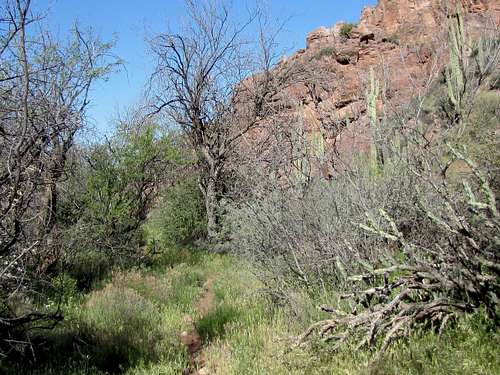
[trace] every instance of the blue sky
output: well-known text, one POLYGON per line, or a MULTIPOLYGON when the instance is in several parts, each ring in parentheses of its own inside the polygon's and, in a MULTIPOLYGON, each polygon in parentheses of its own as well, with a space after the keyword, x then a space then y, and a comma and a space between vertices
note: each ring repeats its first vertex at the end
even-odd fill
MULTIPOLYGON (((108 132, 112 127, 111 122, 117 113, 138 101, 142 89, 152 70, 152 58, 147 54, 146 36, 166 30, 167 26, 174 31, 185 16, 184 0, 33 0, 36 9, 48 10, 47 21, 50 29, 62 39, 76 19, 81 26, 91 26, 104 42, 116 37, 117 43, 114 53, 125 61, 125 68, 111 76, 107 82, 102 82, 95 86, 91 94, 91 104, 89 108, 89 118, 99 131, 108 132)), ((272 17, 281 20, 288 19, 279 41, 283 46, 292 50, 304 47, 306 34, 321 25, 330 26, 339 21, 358 21, 363 6, 376 4, 376 0, 267 0, 272 17)), ((249 3, 247 0, 233 0, 232 4, 235 10, 249 3)))

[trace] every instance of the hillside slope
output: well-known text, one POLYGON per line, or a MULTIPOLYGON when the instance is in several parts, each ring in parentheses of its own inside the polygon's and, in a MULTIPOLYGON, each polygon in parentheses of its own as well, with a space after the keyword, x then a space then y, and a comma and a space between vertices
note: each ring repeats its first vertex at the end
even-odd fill
MULTIPOLYGON (((358 24, 339 23, 331 27, 320 27, 307 35, 306 48, 282 59, 274 73, 278 76, 295 64, 301 66, 302 76, 296 79, 295 83, 279 94, 275 101, 280 115, 287 118, 288 123, 302 123, 309 133, 320 133, 326 147, 327 159, 322 169, 326 177, 332 176, 337 168, 355 155, 368 150, 371 135, 370 122, 366 107, 366 93, 372 70, 376 80, 380 83, 380 94, 376 101, 377 116, 393 116, 404 127, 412 116, 405 117, 411 100, 428 92, 435 78, 439 75, 447 61, 447 20, 456 16, 457 5, 461 5, 465 12, 464 18, 471 32, 478 35, 485 30, 499 29, 500 21, 500 2, 496 0, 463 0, 456 4, 452 1, 430 0, 380 0, 375 7, 365 7, 358 24)), ((269 130, 264 128, 253 132, 253 137, 264 138, 269 130)))

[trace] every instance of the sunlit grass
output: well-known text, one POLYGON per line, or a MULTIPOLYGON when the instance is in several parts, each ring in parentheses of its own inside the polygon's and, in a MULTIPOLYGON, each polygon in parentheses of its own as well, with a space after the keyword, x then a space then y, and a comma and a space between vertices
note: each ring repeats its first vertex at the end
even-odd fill
MULTIPOLYGON (((173 266, 159 266, 151 270, 120 272, 114 273, 101 289, 95 290, 85 297, 71 298, 65 308, 68 319, 53 331, 43 336, 44 351, 40 352, 36 369, 31 368, 29 374, 96 374, 108 372, 118 372, 137 375, 182 373, 188 362, 186 349, 179 340, 180 333, 187 329, 186 315, 191 316, 204 343, 203 354, 210 374, 435 374, 497 374, 500 369, 498 350, 500 339, 494 327, 489 327, 477 316, 462 319, 445 331, 442 337, 432 332, 415 333, 410 339, 397 342, 382 359, 369 350, 354 351, 355 343, 338 352, 332 352, 330 345, 316 341, 303 348, 296 347, 291 337, 300 333, 308 323, 323 316, 315 307, 325 296, 313 301, 310 296, 297 292, 293 309, 274 306, 262 292, 263 285, 250 271, 250 267, 228 256, 197 253, 192 259, 189 253, 183 253, 173 266), (197 303, 206 291, 208 279, 213 280, 209 287, 214 297, 213 306, 202 315, 197 308, 197 303)), ((26 373, 19 365, 7 374, 26 373)))

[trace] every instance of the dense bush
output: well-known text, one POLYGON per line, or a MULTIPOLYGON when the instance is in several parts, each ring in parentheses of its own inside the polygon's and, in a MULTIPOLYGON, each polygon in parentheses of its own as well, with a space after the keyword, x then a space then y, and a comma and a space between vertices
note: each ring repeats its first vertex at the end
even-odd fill
POLYGON ((179 150, 173 136, 162 134, 157 126, 148 123, 137 125, 122 125, 108 144, 97 144, 82 150, 74 158, 75 167, 72 176, 65 182, 61 202, 61 209, 58 215, 63 230, 64 262, 67 269, 78 281, 79 288, 89 288, 94 280, 100 279, 114 266, 124 266, 137 263, 144 255, 142 248, 145 242, 143 226, 161 187, 171 176, 179 164, 179 150))
POLYGON ((203 239, 206 235, 206 214, 203 197, 196 178, 191 176, 182 181, 178 182, 174 185, 165 189, 161 195, 161 199, 158 205, 153 212, 148 229, 151 233, 153 243, 149 246, 159 246, 164 250, 170 249, 175 247, 192 244, 196 240, 203 239))
POLYGON ((383 350, 396 337, 410 331, 418 324, 444 326, 449 319, 462 312, 485 310, 492 319, 496 319, 498 286, 497 267, 499 259, 495 251, 500 225, 496 204, 496 191, 492 190, 492 179, 464 154, 445 144, 436 143, 429 151, 415 144, 400 158, 387 159, 375 174, 360 169, 347 172, 333 181, 316 181, 298 189, 283 189, 279 182, 274 182, 274 188, 254 188, 256 193, 236 215, 239 225, 234 237, 239 249, 261 268, 261 277, 274 296, 293 307, 295 290, 303 288, 312 296, 320 295, 331 302, 324 309, 334 316, 312 327, 303 338, 317 328, 325 339, 339 342, 356 337, 359 345, 383 344, 383 350), (460 161, 467 167, 461 175, 463 186, 442 174, 454 161, 460 161))
POLYGON ((380 207, 402 218, 406 232, 412 234, 419 222, 419 218, 413 207, 416 201, 416 180, 398 164, 386 167, 377 177, 370 176, 370 171, 364 167, 365 160, 361 159, 358 166, 344 176, 331 181, 315 179, 305 189, 300 185, 288 190, 281 189, 278 181, 270 181, 271 186, 255 188, 254 195, 243 208, 233 212, 237 230, 234 234, 235 248, 262 266, 267 278, 274 280, 273 287, 278 288, 285 287, 282 292, 286 293, 286 287, 298 287, 310 289, 313 294, 322 290, 326 292, 341 286, 343 269, 347 266, 352 273, 355 269, 357 260, 362 260, 374 264, 378 262, 380 255, 379 251, 385 247, 385 240, 369 237, 359 224, 365 222, 367 213, 375 213, 380 207))
POLYGON ((340 30, 340 35, 342 38, 349 39, 351 38, 353 30, 357 25, 358 24, 352 23, 343 23, 340 30))

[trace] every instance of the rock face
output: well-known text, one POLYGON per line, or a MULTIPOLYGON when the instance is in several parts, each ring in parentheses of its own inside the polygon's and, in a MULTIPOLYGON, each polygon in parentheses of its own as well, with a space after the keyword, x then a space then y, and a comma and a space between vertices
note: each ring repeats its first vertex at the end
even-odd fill
MULTIPOLYGON (((282 103, 282 115, 298 117, 309 133, 321 133, 328 153, 328 163, 333 166, 361 152, 367 151, 371 134, 369 118, 366 112, 366 90, 371 70, 384 91, 376 101, 378 113, 382 113, 382 107, 396 112, 409 102, 411 98, 428 88, 429 78, 434 77, 440 72, 446 61, 446 50, 445 45, 448 20, 456 14, 457 4, 464 8, 467 22, 477 32, 488 24, 498 28, 500 23, 500 0, 379 0, 377 6, 364 8, 359 23, 349 33, 343 32, 344 24, 340 23, 332 27, 321 27, 308 34, 306 40, 306 49, 297 51, 294 55, 282 60, 276 71, 285 70, 292 64, 300 64, 308 74, 305 79, 289 88, 276 100, 282 103)), ((334 174, 331 170, 325 174, 334 174)))
POLYGON ((416 37, 421 41, 426 41, 438 32, 439 32, 443 24, 443 17, 450 15, 456 11, 458 5, 470 15, 477 14, 481 14, 490 11, 492 16, 496 17, 497 24, 499 19, 500 1, 496 0, 380 0, 378 4, 375 8, 368 7, 364 9, 359 25, 360 30, 366 32, 367 30, 374 31, 379 35, 398 35, 402 41, 413 43, 416 37))

